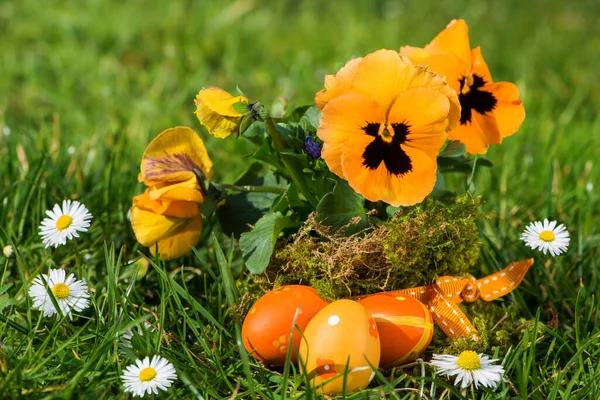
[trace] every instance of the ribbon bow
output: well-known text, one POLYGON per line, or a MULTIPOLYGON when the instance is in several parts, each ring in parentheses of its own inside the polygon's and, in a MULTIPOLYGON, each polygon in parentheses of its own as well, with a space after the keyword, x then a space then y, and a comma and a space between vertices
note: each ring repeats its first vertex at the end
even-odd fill
MULTIPOLYGON (((516 288, 521 282, 535 260, 529 259, 512 263, 502 270, 498 272, 480 279, 472 277, 461 277, 443 276, 439 278, 431 285, 393 291, 394 295, 406 295, 411 296, 426 305, 431 312, 433 318, 436 323, 448 337, 464 337, 476 332, 476 330, 467 317, 457 305, 463 301, 472 302, 480 298, 488 302, 503 296, 516 288)), ((477 340, 478 336, 474 334, 473 339, 477 340)))

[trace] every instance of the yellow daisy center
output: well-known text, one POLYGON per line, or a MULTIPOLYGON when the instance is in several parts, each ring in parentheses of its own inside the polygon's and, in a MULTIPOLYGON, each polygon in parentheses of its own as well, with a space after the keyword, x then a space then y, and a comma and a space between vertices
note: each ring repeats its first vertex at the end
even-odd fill
POLYGON ((56 228, 60 231, 66 229, 70 226, 72 222, 72 218, 68 215, 61 215, 56 222, 56 228))
POLYGON ((156 370, 152 367, 148 367, 140 371, 139 377, 140 381, 145 382, 151 381, 151 380, 155 378, 156 374, 156 370))
POLYGON ((58 283, 53 286, 52 291, 52 292, 57 300, 63 300, 67 299, 70 293, 70 290, 68 286, 64 283, 58 283))
POLYGON ((550 242, 554 241, 555 237, 555 235, 552 231, 546 230, 547 231, 542 231, 539 235, 539 239, 546 242, 550 242))
POLYGON ((481 366, 479 357, 477 353, 473 351, 463 351, 459 356, 456 363, 460 369, 469 371, 474 370, 478 370, 481 366))

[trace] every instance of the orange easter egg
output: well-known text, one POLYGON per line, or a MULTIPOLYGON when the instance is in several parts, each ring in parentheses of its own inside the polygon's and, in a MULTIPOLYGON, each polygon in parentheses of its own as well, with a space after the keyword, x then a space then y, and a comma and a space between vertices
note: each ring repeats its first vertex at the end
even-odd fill
MULTIPOLYGON (((258 300, 249 311, 242 325, 242 337, 245 348, 253 357, 267 365, 283 365, 286 359, 294 316, 299 306, 298 314, 295 323, 303 331, 315 314, 329 304, 320 297, 317 291, 313 288, 301 285, 289 285, 270 291, 258 300)), ((291 344, 292 348, 291 361, 297 362, 297 353, 301 339, 301 333, 295 328, 291 344)))
POLYGON ((423 353, 432 340, 434 326, 431 314, 424 304, 408 296, 396 296, 384 294, 374 294, 359 301, 372 315, 377 323, 381 344, 381 367, 391 367, 407 363, 414 360, 423 353))
POLYGON ((342 393, 344 389, 344 380, 346 380, 346 393, 366 387, 375 375, 371 365, 375 368, 379 367, 380 353, 379 335, 375 321, 365 307, 352 300, 339 300, 330 304, 317 313, 306 327, 299 351, 300 367, 311 379, 311 383, 319 393, 334 394, 342 393))

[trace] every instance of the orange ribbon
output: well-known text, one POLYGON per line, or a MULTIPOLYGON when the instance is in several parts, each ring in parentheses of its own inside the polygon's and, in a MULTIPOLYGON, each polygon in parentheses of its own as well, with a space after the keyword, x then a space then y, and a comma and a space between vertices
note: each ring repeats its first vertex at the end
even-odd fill
POLYGON ((512 263, 502 270, 496 273, 480 279, 472 277, 461 277, 443 276, 439 278, 431 285, 393 291, 388 293, 395 295, 405 295, 411 296, 428 306, 436 323, 448 337, 464 337, 474 333, 473 339, 477 340, 478 336, 474 334, 476 330, 467 317, 457 305, 463 301, 472 302, 480 298, 486 301, 491 301, 505 295, 515 289, 521 282, 535 260, 529 259, 512 263))

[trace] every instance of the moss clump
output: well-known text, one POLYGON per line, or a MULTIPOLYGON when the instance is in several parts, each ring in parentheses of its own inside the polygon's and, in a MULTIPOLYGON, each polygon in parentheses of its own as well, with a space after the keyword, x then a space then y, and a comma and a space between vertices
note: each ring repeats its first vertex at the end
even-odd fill
POLYGON ((450 339, 440 330, 436 330, 430 349, 435 353, 452 354, 459 354, 463 351, 470 350, 480 353, 492 353, 496 348, 500 348, 501 354, 521 339, 523 331, 526 327, 526 321, 519 317, 517 307, 513 304, 507 305, 503 302, 485 302, 479 299, 472 303, 461 304, 461 308, 477 330, 479 338, 476 342, 470 338, 462 338, 450 339))
POLYGON ((479 211, 480 199, 465 196, 447 198, 443 201, 428 199, 419 205, 402 209, 389 220, 360 233, 348 237, 330 231, 310 217, 304 227, 286 244, 280 245, 265 273, 254 277, 255 283, 264 291, 271 290, 274 286, 290 284, 303 284, 313 286, 325 300, 333 300, 428 284, 438 277, 445 275, 466 275, 479 256, 480 244, 476 220, 484 215, 479 211))

